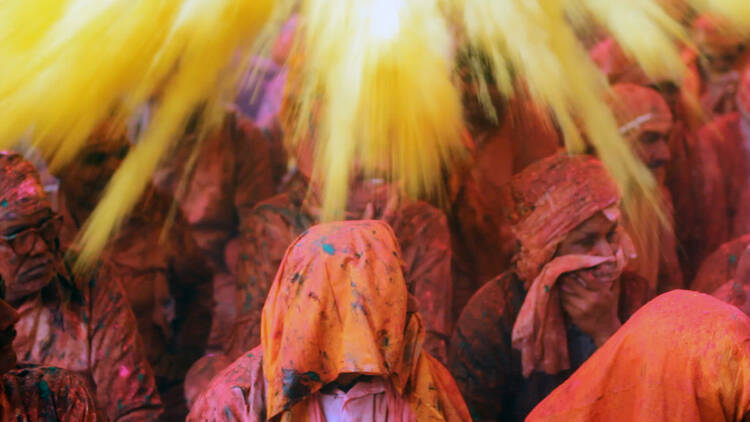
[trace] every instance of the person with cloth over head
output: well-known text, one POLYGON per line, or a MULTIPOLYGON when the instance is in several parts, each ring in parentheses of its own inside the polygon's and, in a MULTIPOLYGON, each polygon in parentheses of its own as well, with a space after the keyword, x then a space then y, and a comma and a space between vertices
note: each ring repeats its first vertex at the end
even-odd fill
POLYGON ((624 422, 648 421, 653 422, 672 421, 691 422, 743 422, 750 421, 750 319, 737 308, 705 294, 680 290, 676 290, 659 296, 638 311, 585 363, 567 380, 534 409, 526 420, 530 422, 554 421, 579 422, 619 421, 624 422))
MULTIPOLYGON (((306 141, 297 146, 295 155, 297 160, 298 174, 292 177, 286 192, 260 202, 244 221, 239 246, 235 303, 223 303, 219 306, 236 306, 237 314, 222 351, 208 354, 195 363, 186 376, 185 387, 188 402, 226 365, 260 343, 260 320, 262 307, 286 248, 298 236, 321 220, 320 186, 311 179, 314 142, 306 141)), ((406 269, 407 284, 415 297, 427 329, 424 348, 444 363, 453 322, 452 311, 453 282, 451 268, 452 251, 450 230, 444 213, 425 202, 407 198, 400 192, 398 183, 359 174, 353 179, 344 219, 349 220, 383 220, 392 227, 402 248, 406 269)))
POLYGON ((360 221, 318 225, 305 232, 288 248, 263 308, 261 345, 245 353, 216 377, 192 407, 188 421, 387 421, 469 421, 470 417, 456 385, 445 368, 434 358, 423 351, 424 327, 407 289, 400 248, 393 232, 386 223, 377 221, 360 221))
POLYGON ((483 421, 496 420, 521 421, 535 405, 566 378, 620 327, 621 323, 653 295, 646 280, 633 274, 623 273, 627 259, 633 256, 631 240, 621 225, 619 191, 601 163, 593 157, 557 154, 531 165, 515 176, 505 190, 513 206, 508 215, 519 244, 513 268, 485 284, 466 305, 456 326, 449 349, 449 367, 468 404, 474 420, 483 421))
POLYGON ((81 374, 95 393, 97 409, 111 420, 120 422, 157 420, 161 412, 162 404, 135 319, 122 286, 102 267, 85 276, 74 276, 63 257, 66 252, 60 241, 61 216, 53 212, 34 166, 17 153, 3 151, 0 155, 0 275, 7 283, 7 300, 21 315, 16 327, 18 335, 13 343, 19 362, 26 364, 53 365, 81 374))

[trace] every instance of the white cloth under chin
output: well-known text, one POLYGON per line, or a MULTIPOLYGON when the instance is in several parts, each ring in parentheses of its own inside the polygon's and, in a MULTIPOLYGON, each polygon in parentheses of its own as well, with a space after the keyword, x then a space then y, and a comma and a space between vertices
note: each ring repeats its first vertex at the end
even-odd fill
POLYGON ((403 399, 387 381, 381 378, 374 378, 367 381, 358 382, 347 392, 336 389, 330 392, 319 392, 314 396, 319 406, 311 406, 311 422, 415 422, 416 418, 411 410, 407 401, 403 399))

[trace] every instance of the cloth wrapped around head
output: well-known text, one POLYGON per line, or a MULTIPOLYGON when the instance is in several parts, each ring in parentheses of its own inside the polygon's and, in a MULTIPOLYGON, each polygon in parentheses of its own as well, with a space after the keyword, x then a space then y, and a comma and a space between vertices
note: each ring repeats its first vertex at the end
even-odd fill
POLYGON ((288 411, 295 417, 304 415, 307 398, 345 373, 379 376, 390 382, 397 392, 407 399, 417 420, 469 420, 468 412, 454 383, 444 368, 421 350, 424 331, 420 316, 410 304, 403 272, 400 248, 391 229, 386 223, 378 221, 357 221, 315 226, 299 237, 289 248, 271 288, 263 310, 261 338, 263 353, 263 372, 266 379, 266 410, 269 419, 288 411))
POLYGON ((51 205, 43 188, 38 172, 32 163, 16 152, 8 151, 1 151, 0 156, 0 171, 2 175, 0 179, 0 214, 6 218, 14 218, 19 215, 28 215, 46 209, 51 209, 51 205))
POLYGON ((508 215, 514 234, 520 244, 520 249, 514 259, 517 275, 529 285, 553 257, 559 244, 569 232, 598 212, 618 205, 621 197, 616 184, 599 160, 588 156, 571 156, 564 154, 556 154, 531 165, 515 176, 507 187, 505 195, 510 195, 509 203, 514 204, 508 215))
POLYGON ((510 216, 515 234, 520 243, 520 250, 515 260, 517 274, 524 282, 528 292, 514 324, 512 335, 512 346, 521 351, 524 377, 537 370, 552 374, 569 369, 570 363, 564 318, 556 282, 565 273, 596 267, 606 262, 614 262, 618 274, 624 268, 627 255, 632 255, 632 243, 619 226, 620 245, 613 256, 568 255, 555 257, 559 245, 571 231, 600 211, 613 222, 620 219, 619 205, 620 195, 612 179, 598 160, 587 156, 570 156, 559 154, 533 164, 514 177, 509 186, 515 208, 510 216))
POLYGON ((631 83, 620 83, 612 86, 613 98, 610 102, 617 120, 620 125, 620 131, 627 139, 634 139, 633 134, 638 134, 648 131, 668 134, 673 125, 673 118, 671 110, 662 96, 655 90, 631 83))

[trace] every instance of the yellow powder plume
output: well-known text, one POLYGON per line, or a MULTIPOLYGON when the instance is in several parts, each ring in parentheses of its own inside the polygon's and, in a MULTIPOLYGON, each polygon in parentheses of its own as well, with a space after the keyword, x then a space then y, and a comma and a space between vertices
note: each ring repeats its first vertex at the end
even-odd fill
MULTIPOLYGON (((290 137, 313 136, 316 144, 315 176, 324 186, 324 219, 338 218, 343 210, 349 183, 355 172, 396 178, 411 195, 436 192, 443 166, 462 154, 462 128, 461 89, 454 73, 454 53, 473 53, 475 79, 496 84, 508 97, 521 90, 549 108, 562 130, 569 150, 579 152, 590 142, 629 198, 641 198, 656 204, 652 178, 622 138, 604 99, 608 87, 573 31, 594 24, 608 30, 651 77, 679 79, 684 69, 674 44, 684 37, 684 29, 658 6, 657 0, 147 0, 10 0, 0 3, 0 61, 0 147, 8 147, 27 135, 55 167, 72 158, 98 123, 115 112, 120 119, 131 115, 158 91, 153 120, 110 184, 106 196, 85 228, 83 258, 93 257, 134 204, 157 164, 168 156, 188 116, 199 103, 216 112, 237 82, 250 44, 268 18, 276 24, 266 29, 261 44, 268 45, 284 16, 294 11, 299 13, 301 25, 295 47, 299 69, 291 79, 294 85, 290 137), (480 72, 479 59, 491 63, 492 81, 480 72)), ((746 0, 689 0, 685 6, 725 16, 736 30, 746 30, 750 21, 750 3, 746 0)))
POLYGON ((159 161, 165 156, 183 128, 187 117, 198 104, 207 101, 210 109, 232 90, 240 58, 236 52, 247 48, 273 8, 273 0, 236 1, 226 0, 155 1, 151 0, 11 0, 0 4, 0 18, 4 24, 0 32, 0 115, 0 147, 10 147, 24 136, 30 136, 34 146, 44 153, 53 168, 73 158, 97 124, 114 113, 124 118, 148 101, 154 92, 159 91, 161 96, 155 106, 153 121, 110 183, 105 196, 84 230, 82 259, 90 258, 99 251, 139 197, 159 161))
POLYGON ((441 166, 464 150, 461 140, 462 118, 460 96, 452 81, 453 61, 451 54, 452 39, 447 24, 432 0, 358 0, 355 8, 350 0, 329 0, 323 8, 318 1, 303 1, 301 8, 302 22, 301 39, 297 46, 304 51, 298 74, 303 79, 301 91, 297 93, 299 117, 293 130, 297 136, 310 136, 309 127, 315 130, 316 162, 314 177, 322 182, 324 219, 339 219, 345 206, 347 189, 354 172, 390 177, 399 181, 410 195, 429 193, 439 184, 441 166), (314 110, 318 116, 315 122, 308 121, 314 110))

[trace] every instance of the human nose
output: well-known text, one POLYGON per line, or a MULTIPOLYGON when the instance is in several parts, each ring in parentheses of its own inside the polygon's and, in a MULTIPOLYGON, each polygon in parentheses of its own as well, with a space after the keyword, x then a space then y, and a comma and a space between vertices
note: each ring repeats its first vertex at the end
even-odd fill
POLYGON ((614 255, 614 247, 606 237, 601 237, 596 243, 592 251, 594 256, 609 257, 614 255))

